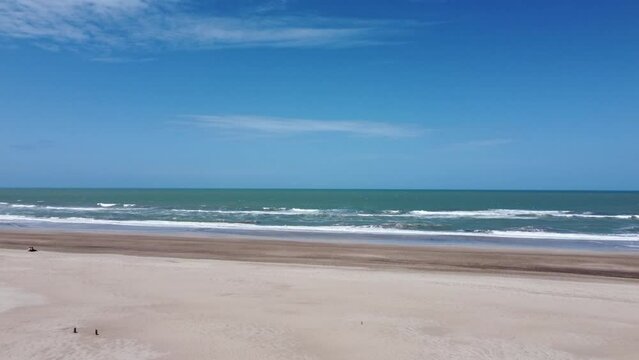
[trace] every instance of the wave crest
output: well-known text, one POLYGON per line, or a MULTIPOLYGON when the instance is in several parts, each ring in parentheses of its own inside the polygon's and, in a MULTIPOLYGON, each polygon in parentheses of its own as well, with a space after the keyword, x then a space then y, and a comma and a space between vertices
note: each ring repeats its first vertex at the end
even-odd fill
POLYGON ((356 234, 401 235, 436 236, 443 236, 467 238, 472 237, 497 238, 543 239, 554 240, 618 241, 639 242, 639 234, 602 234, 568 233, 547 232, 538 230, 525 231, 517 230, 495 230, 470 232, 454 231, 428 231, 403 229, 395 227, 391 228, 375 225, 347 226, 337 225, 315 226, 293 225, 264 225, 228 222, 204 222, 157 220, 118 220, 70 217, 65 218, 55 217, 40 218, 17 215, 0 215, 0 222, 10 225, 18 223, 43 223, 72 224, 92 226, 117 226, 137 228, 141 227, 154 228, 193 229, 218 230, 269 231, 311 233, 356 234))

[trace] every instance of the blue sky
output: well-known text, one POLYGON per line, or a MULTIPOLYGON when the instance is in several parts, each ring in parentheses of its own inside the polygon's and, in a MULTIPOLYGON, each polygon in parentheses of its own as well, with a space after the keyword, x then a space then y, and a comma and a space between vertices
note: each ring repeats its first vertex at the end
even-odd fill
POLYGON ((493 0, 293 1, 226 0, 201 2, 188 0, 0 0, 0 186, 150 187, 448 188, 487 189, 639 189, 639 4, 635 1, 493 0))

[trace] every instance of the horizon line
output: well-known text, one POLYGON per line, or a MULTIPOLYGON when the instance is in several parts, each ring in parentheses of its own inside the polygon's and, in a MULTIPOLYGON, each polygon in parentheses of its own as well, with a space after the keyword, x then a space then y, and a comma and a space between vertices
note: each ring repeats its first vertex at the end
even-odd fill
POLYGON ((0 186, 0 190, 290 190, 313 191, 457 191, 514 192, 639 192, 639 189, 546 189, 527 189, 523 188, 513 189, 481 188, 351 188, 347 187, 343 188, 315 187, 95 187, 89 186, 85 187, 79 186, 28 186, 24 187, 4 186, 0 186))

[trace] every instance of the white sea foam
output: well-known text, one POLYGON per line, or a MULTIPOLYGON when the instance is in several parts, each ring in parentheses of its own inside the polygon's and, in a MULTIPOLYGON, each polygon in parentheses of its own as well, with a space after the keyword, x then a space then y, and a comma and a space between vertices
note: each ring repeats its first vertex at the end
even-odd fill
POLYGON ((322 212, 322 210, 316 209, 307 209, 297 208, 293 208, 289 210, 292 212, 308 214, 306 213, 318 213, 322 212))
POLYGON ((538 231, 489 231, 488 234, 493 237, 508 238, 546 239, 571 240, 611 241, 639 241, 639 234, 594 234, 572 233, 562 233, 538 231))
POLYGON ((10 207, 15 208, 34 208, 38 205, 28 204, 11 204, 10 207))
POLYGON ((616 215, 589 214, 583 213, 579 214, 570 214, 560 215, 560 217, 577 218, 586 218, 603 219, 607 218, 612 219, 616 219, 639 220, 639 215, 628 214, 616 215))
POLYGON ((569 213, 565 211, 544 210, 538 211, 530 210, 508 209, 493 209, 489 210, 463 211, 437 211, 415 210, 408 213, 417 217, 436 218, 476 218, 493 219, 516 218, 535 218, 547 216, 558 216, 569 213))
POLYGON ((108 209, 100 207, 80 207, 60 206, 45 206, 42 208, 49 210, 54 210, 75 211, 101 211, 108 210, 108 209))
POLYGON ((64 206, 46 206, 41 208, 48 210, 70 211, 83 212, 81 211, 94 212, 119 211, 128 210, 136 210, 132 208, 122 209, 123 208, 104 207, 86 207, 64 206))
MULTIPOLYGON (((344 209, 283 208, 262 207, 262 210, 236 210, 214 209, 168 209, 162 210, 180 213, 203 213, 256 216, 260 215, 307 216, 321 216, 325 215, 338 216, 374 217, 436 219, 511 219, 528 220, 548 218, 600 219, 639 220, 639 215, 631 214, 593 214, 589 212, 581 212, 577 213, 564 210, 535 210, 513 209, 465 210, 440 211, 432 210, 416 210, 405 212, 398 210, 382 210, 378 212, 359 212, 354 210, 344 209)), ((144 210, 153 211, 159 209, 147 208, 138 208, 132 203, 125 203, 120 206, 116 203, 96 203, 97 207, 67 206, 48 206, 28 204, 14 204, 5 202, 0 204, 11 208, 24 209, 42 208, 49 210, 74 211, 121 211, 144 210)))
POLYGON ((425 236, 439 236, 499 238, 511 238, 561 240, 619 241, 639 242, 639 234, 599 234, 563 233, 536 231, 497 231, 475 232, 433 231, 410 230, 375 226, 298 226, 276 225, 262 225, 238 223, 214 222, 171 221, 161 220, 112 220, 72 217, 64 218, 56 217, 40 218, 15 215, 0 215, 0 223, 47 223, 93 225, 109 225, 131 227, 166 228, 183 229, 239 230, 256 231, 270 231, 293 232, 347 234, 414 235, 425 236))
POLYGON ((107 204, 99 203, 97 207, 68 206, 39 205, 31 204, 13 204, 4 202, 0 202, 0 205, 7 205, 11 208, 22 209, 41 209, 52 210, 75 211, 105 211, 112 210, 110 208, 118 204, 107 204))
POLYGON ((135 210, 139 210, 138 208, 126 207, 126 209, 122 208, 115 208, 111 206, 90 207, 72 206, 53 206, 49 205, 45 206, 41 205, 14 204, 13 204, 10 205, 11 208, 18 208, 41 209, 50 210, 71 211, 75 211, 79 212, 84 211, 92 212, 97 211, 112 211, 135 210))
POLYGON ((171 211, 181 213, 203 213, 226 214, 253 215, 319 215, 331 212, 337 212, 338 210, 303 209, 295 208, 290 209, 282 208, 273 211, 272 208, 262 208, 265 210, 217 210, 195 209, 171 209, 171 211))
POLYGON ((489 210, 463 211, 435 211, 417 210, 407 213, 413 216, 427 218, 466 218, 489 219, 535 219, 547 217, 578 218, 590 218, 603 219, 607 218, 614 219, 633 219, 638 218, 638 215, 613 215, 582 213, 573 213, 569 211, 559 210, 532 210, 510 209, 493 209, 489 210))
POLYGON ((116 206, 118 204, 114 203, 98 203, 95 205, 99 205, 98 206, 107 208, 116 206))

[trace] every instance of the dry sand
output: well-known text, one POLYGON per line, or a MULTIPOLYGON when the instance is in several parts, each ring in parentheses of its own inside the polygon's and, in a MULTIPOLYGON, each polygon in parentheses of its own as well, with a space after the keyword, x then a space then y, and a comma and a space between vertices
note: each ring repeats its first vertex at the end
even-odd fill
MULTIPOLYGON (((68 253, 47 251, 0 250, 0 360, 25 359, 535 359, 637 359, 639 352, 639 281, 615 276, 636 272, 637 257, 609 254, 546 253, 556 267, 564 259, 570 275, 550 271, 532 272, 542 253, 504 250, 493 257, 503 258, 507 273, 501 272, 487 251, 443 249, 414 249, 412 257, 393 247, 361 247, 366 259, 376 256, 387 260, 379 262, 355 261, 356 248, 339 245, 311 245, 320 252, 332 252, 336 265, 354 265, 358 267, 320 265, 325 256, 295 259, 303 250, 292 244, 266 242, 259 246, 274 246, 252 256, 266 262, 194 259, 186 253, 173 257, 133 256, 129 255, 68 253), (602 269, 607 270, 597 276, 576 275, 575 269, 602 269), (487 268, 458 265, 475 257, 483 264, 494 264, 487 268), (523 262, 527 269, 512 269, 510 254, 523 262), (453 257, 448 263, 435 263, 437 257, 453 257), (73 334, 73 326, 78 327, 79 334, 73 334), (393 265, 394 253, 400 259, 393 265), (417 266, 420 260, 429 266, 417 266)), ((95 235, 94 250, 49 246, 61 251, 126 253, 116 245, 124 237, 95 235), (107 238, 117 243, 109 247, 107 238)), ((13 232, 0 235, 0 247, 22 246, 13 232)), ((227 258, 243 258, 250 252, 231 247, 222 251, 227 258)), ((172 255, 161 246, 168 238, 145 237, 142 241, 158 244, 165 256, 172 255)), ((44 234, 19 237, 47 247, 44 234)), ((59 240, 73 236, 57 234, 59 240)))

